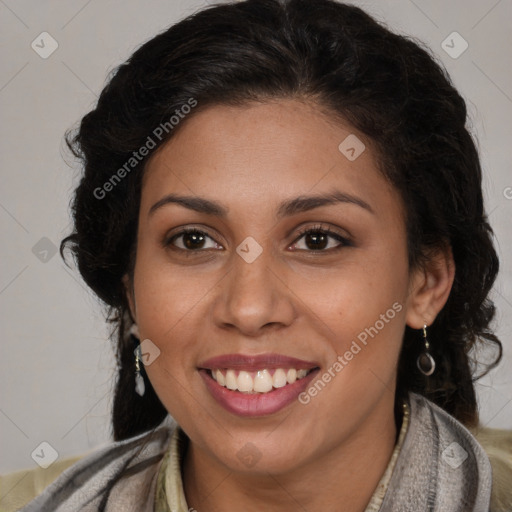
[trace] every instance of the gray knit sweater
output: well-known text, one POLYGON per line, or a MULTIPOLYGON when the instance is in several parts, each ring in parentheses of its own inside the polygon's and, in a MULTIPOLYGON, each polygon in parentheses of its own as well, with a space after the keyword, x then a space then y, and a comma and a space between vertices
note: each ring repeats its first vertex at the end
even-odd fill
MULTIPOLYGON (((409 397, 410 419, 408 430, 394 469, 380 512, 489 512, 492 479, 490 462, 485 452, 466 428, 440 408, 420 395, 411 393, 409 397)), ((176 424, 168 417, 156 430, 116 443, 81 460, 65 471, 39 496, 23 508, 21 512, 95 512, 99 511, 116 512, 154 512, 157 477, 160 466, 176 424)))

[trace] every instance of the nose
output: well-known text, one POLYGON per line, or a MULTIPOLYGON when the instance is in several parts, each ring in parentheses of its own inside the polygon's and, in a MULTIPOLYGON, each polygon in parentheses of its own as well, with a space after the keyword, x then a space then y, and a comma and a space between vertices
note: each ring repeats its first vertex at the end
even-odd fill
POLYGON ((221 289, 216 298, 213 314, 216 325, 224 329, 236 330, 245 336, 255 337, 272 329, 278 329, 291 325, 296 315, 296 310, 293 303, 293 293, 278 273, 278 268, 265 253, 269 254, 270 250, 266 249, 255 261, 249 263, 237 254, 233 254, 234 261, 230 270, 220 284, 221 289))

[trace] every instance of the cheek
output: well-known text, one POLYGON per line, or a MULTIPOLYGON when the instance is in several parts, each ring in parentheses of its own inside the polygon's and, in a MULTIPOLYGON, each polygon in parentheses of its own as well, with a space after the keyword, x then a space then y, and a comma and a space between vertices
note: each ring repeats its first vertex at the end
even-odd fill
POLYGON ((172 412, 173 417, 183 419, 184 424, 196 402, 193 398, 193 389, 201 384, 195 368, 196 356, 200 349, 200 341, 204 336, 199 335, 199 327, 204 320, 203 304, 202 300, 212 286, 199 276, 193 276, 175 269, 171 272, 167 265, 159 266, 154 262, 149 262, 141 258, 139 267, 135 272, 135 286, 137 305, 137 317, 141 338, 148 339, 158 347, 159 355, 151 365, 145 367, 146 372, 156 393, 167 410, 172 412))
POLYGON ((141 237, 138 250, 134 276, 134 284, 137 312, 137 318, 141 332, 145 337, 160 339, 164 336, 172 336, 172 332, 186 323, 182 321, 193 314, 196 307, 201 307, 201 301, 215 285, 214 277, 211 272, 204 272, 193 266, 181 266, 171 265, 163 250, 150 243, 141 237))
MULTIPOLYGON (((286 281, 287 285, 301 301, 334 331, 341 329, 354 335, 372 325, 396 303, 400 303, 403 309, 406 300, 408 287, 408 275, 406 255, 383 251, 370 256, 361 252, 353 252, 353 256, 345 258, 340 264, 327 270, 294 268, 286 281)), ((393 309, 389 314, 395 317, 393 309)))
MULTIPOLYGON (((349 410, 354 418, 365 418, 384 395, 393 392, 396 378, 397 366, 405 324, 405 309, 398 286, 395 294, 386 288, 379 289, 364 283, 353 273, 354 283, 347 279, 342 289, 333 285, 330 297, 332 301, 324 300, 322 306, 313 311, 319 319, 318 323, 329 326, 322 332, 328 332, 329 354, 326 365, 302 396, 302 402, 313 417, 328 417, 334 439, 338 428, 348 427, 351 421, 346 414, 349 410), (358 299, 354 301, 354 293, 350 292, 350 284, 358 285, 358 299)), ((315 307, 313 298, 310 304, 311 308, 315 307)))
POLYGON ((134 277, 134 284, 136 303, 136 313, 141 339, 148 339, 158 347, 159 356, 152 364, 146 367, 146 371, 158 395, 164 389, 166 396, 164 402, 168 407, 167 398, 184 394, 183 390, 195 368, 193 356, 198 352, 201 336, 198 336, 198 328, 204 320, 204 299, 215 284, 214 280, 208 281, 204 275, 172 267, 158 256, 158 251, 145 252, 144 248, 138 253, 134 277))
POLYGON ((353 258, 349 258, 335 271, 331 271, 315 281, 312 275, 303 280, 297 279, 290 285, 305 304, 311 320, 316 322, 315 331, 324 333, 329 342, 329 364, 341 363, 331 370, 336 376, 330 389, 346 396, 349 389, 358 396, 362 393, 372 393, 380 391, 368 386, 369 380, 379 387, 393 381, 405 326, 405 316, 408 285, 407 251, 395 251, 383 245, 381 251, 375 251, 375 256, 364 258, 355 253, 353 258))

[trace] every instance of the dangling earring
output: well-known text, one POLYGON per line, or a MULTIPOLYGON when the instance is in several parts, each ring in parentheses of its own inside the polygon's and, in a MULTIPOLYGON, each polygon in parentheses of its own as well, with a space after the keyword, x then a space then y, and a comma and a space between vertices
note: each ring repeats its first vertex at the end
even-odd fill
POLYGON ((433 374, 436 366, 435 361, 429 352, 429 343, 427 337, 427 326, 428 325, 424 324, 423 331, 423 338, 425 346, 425 351, 418 356, 417 361, 417 366, 421 373, 426 376, 429 376, 433 374))
POLYGON ((141 360, 141 348, 139 344, 135 351, 135 391, 139 396, 143 396, 145 392, 145 386, 144 379, 141 373, 141 368, 140 364, 141 360))
POLYGON ((140 340, 140 336, 137 324, 133 323, 130 329, 130 333, 135 340, 134 340, 136 347, 134 351, 135 359, 135 391, 139 396, 143 396, 145 392, 145 386, 144 379, 141 373, 141 366, 140 364, 142 359, 141 354, 140 340))

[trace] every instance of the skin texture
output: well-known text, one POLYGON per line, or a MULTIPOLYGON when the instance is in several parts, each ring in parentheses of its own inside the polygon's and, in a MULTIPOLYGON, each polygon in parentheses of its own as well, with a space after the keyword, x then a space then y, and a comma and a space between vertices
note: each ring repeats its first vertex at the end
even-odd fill
POLYGON ((397 362, 405 325, 418 329, 432 321, 446 302, 455 273, 450 251, 439 251, 426 268, 412 271, 408 266, 404 208, 397 192, 380 173, 371 142, 348 125, 330 118, 314 105, 293 99, 237 106, 211 106, 184 121, 175 136, 153 155, 147 165, 142 188, 136 260, 133 278, 124 278, 132 312, 143 339, 150 339, 162 352, 145 370, 163 404, 192 440, 184 462, 184 486, 188 504, 201 512, 227 510, 330 510, 363 511, 387 465, 397 434, 393 412, 397 362), (226 411, 211 397, 198 371, 199 362, 228 352, 255 355, 272 352, 316 362, 322 375, 350 346, 353 340, 397 303, 402 308, 306 406, 296 401, 271 416, 244 418, 226 411), (300 196, 329 194, 335 189, 365 201, 372 211, 352 203, 337 203, 277 218, 280 203, 300 196), (228 210, 225 217, 195 212, 179 204, 166 204, 150 213, 151 207, 169 193, 206 198, 219 203, 228 210), (300 230, 320 226, 350 240, 347 245, 329 237, 326 249, 314 251, 300 230), (203 248, 184 250, 183 237, 168 241, 184 227, 194 227, 207 234, 203 248), (349 161, 337 148, 349 134, 356 134, 367 148, 355 161, 349 161), (248 264, 235 250, 250 235, 264 250, 254 262, 248 264), (250 469, 236 455, 250 441, 262 456, 250 469))

